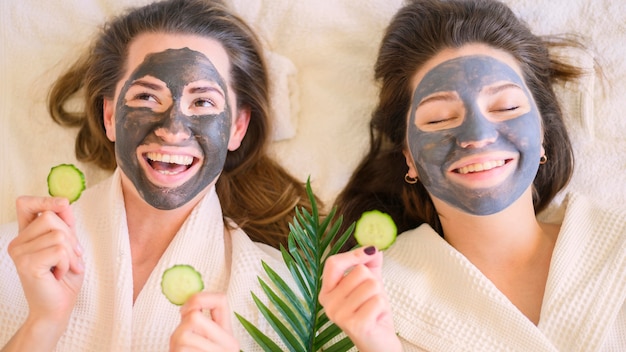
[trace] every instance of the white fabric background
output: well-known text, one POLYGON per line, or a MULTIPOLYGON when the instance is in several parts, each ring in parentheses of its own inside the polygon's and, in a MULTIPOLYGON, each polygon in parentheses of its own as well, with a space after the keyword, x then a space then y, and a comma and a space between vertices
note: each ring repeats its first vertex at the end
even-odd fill
MULTIPOLYGON (((376 99, 377 88, 372 79, 372 69, 381 35, 389 19, 401 4, 401 0, 231 0, 233 6, 264 38, 273 79, 274 99, 278 122, 272 151, 281 163, 303 181, 310 175, 315 191, 329 204, 346 181, 367 146, 368 140, 367 123, 376 99)), ((88 186, 100 181, 108 173, 76 162, 73 152, 75 131, 56 126, 47 115, 45 100, 51 82, 73 59, 103 20, 127 6, 145 4, 150 0, 82 0, 64 1, 10 0, 0 3, 0 223, 15 220, 14 200, 20 194, 47 195, 46 177, 50 167, 60 163, 77 163, 86 173, 88 186)), ((621 205, 626 201, 626 98, 626 0, 504 0, 540 34, 577 32, 587 37, 591 53, 573 53, 579 64, 592 68, 594 57, 602 67, 604 79, 590 75, 579 84, 561 89, 576 150, 577 170, 569 187, 603 201, 621 205)))

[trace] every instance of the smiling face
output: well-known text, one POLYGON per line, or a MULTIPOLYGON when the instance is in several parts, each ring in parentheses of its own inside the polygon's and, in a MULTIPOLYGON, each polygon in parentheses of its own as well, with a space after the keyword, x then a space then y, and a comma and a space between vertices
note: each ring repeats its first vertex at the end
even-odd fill
POLYGON ((119 83, 115 103, 105 103, 105 125, 107 125, 106 115, 111 117, 107 127, 107 135, 114 141, 117 161, 124 175, 129 179, 140 197, 155 208, 167 210, 179 208, 207 190, 221 173, 228 149, 236 149, 245 133, 232 107, 237 105, 227 83, 229 62, 223 47, 215 41, 206 38, 157 34, 139 36, 129 47, 128 73, 119 83))
POLYGON ((435 202, 439 199, 452 206, 473 215, 489 215, 502 211, 520 197, 531 185, 537 172, 541 150, 541 129, 539 112, 525 84, 517 64, 508 54, 482 45, 472 45, 459 50, 448 50, 434 57, 414 78, 414 91, 408 123, 407 140, 411 159, 407 158, 410 167, 414 164, 420 179, 435 202))

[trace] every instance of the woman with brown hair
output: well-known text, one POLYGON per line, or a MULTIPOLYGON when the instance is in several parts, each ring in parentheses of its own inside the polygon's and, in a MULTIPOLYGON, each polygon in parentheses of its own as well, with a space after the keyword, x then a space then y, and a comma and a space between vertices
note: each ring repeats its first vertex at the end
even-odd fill
POLYGON ((330 319, 340 326, 362 351, 426 350, 431 351, 467 350, 474 351, 513 350, 556 351, 620 350, 626 348, 626 226, 624 210, 602 209, 581 195, 572 194, 567 197, 564 218, 557 223, 541 222, 536 216, 569 181, 573 168, 573 153, 557 98, 552 87, 555 82, 575 79, 581 71, 549 55, 552 46, 579 45, 573 40, 535 37, 505 4, 490 0, 455 1, 413 0, 398 11, 384 34, 374 73, 381 86, 378 104, 371 121, 371 147, 336 202, 347 223, 357 220, 364 211, 377 209, 391 214, 401 233, 393 246, 383 253, 371 246, 333 256, 326 264, 320 300, 330 319))
MULTIPOLYGON (((268 79, 259 41, 251 29, 219 0, 167 0, 132 9, 108 22, 83 56, 55 82, 48 101, 53 119, 62 125, 79 128, 76 146, 77 158, 114 172, 111 177, 85 191, 72 207, 63 198, 21 197, 17 200, 17 223, 0 227, 0 242, 9 252, 1 256, 0 319, 3 327, 0 337, 4 350, 145 351, 174 350, 188 346, 234 351, 258 349, 241 326, 232 324, 233 311, 260 320, 250 295, 263 272, 261 260, 288 276, 272 247, 285 242, 296 205, 310 207, 304 186, 267 156, 269 121, 268 79), (202 274, 205 291, 191 298, 181 312, 161 294, 160 279, 166 269, 177 264, 189 264, 202 274), (70 112, 65 109, 72 98, 84 98, 84 112, 70 112), (211 319, 202 312, 211 311, 211 319)), ((261 324, 260 328, 271 334, 267 325, 261 324)))

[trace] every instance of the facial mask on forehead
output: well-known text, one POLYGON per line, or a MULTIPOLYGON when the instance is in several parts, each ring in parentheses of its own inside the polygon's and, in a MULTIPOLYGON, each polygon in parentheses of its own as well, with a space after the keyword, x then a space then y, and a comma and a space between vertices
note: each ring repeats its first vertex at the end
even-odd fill
MULTIPOLYGON (((221 173, 225 160, 231 125, 230 108, 228 104, 227 85, 212 63, 204 54, 187 48, 173 49, 147 55, 145 59, 130 76, 123 87, 117 100, 116 113, 116 155, 118 163, 144 200, 156 208, 168 210, 177 208, 187 203, 208 186, 221 173), (174 188, 158 186, 151 182, 138 159, 137 148, 143 145, 157 145, 166 146, 171 150, 176 150, 176 147, 191 148, 201 151, 201 160, 194 159, 194 164, 201 163, 198 171, 186 182, 174 188), (191 83, 200 81, 208 82, 219 87, 224 95, 225 103, 221 112, 207 115, 186 115, 181 107, 181 98, 186 94, 185 87, 191 83), (127 92, 134 82, 145 77, 155 78, 163 82, 171 94, 172 104, 163 112, 158 112, 146 107, 132 107, 127 105, 125 98, 127 92), (189 136, 171 145, 155 134, 156 130, 165 131, 172 136, 189 136)), ((168 162, 150 160, 147 155, 140 155, 155 169, 164 174, 170 172, 177 173, 189 169, 193 165, 178 164, 178 156, 173 158, 168 162)))
POLYGON ((538 169, 541 146, 540 117, 536 106, 522 78, 507 64, 489 56, 463 56, 445 62, 430 70, 419 83, 414 93, 408 124, 407 139, 409 148, 421 181, 430 194, 463 211, 475 215, 489 215, 502 211, 518 199, 533 182, 538 169), (530 106, 530 111, 508 120, 498 121, 489 120, 480 109, 479 96, 484 87, 499 82, 510 82, 521 88, 530 106), (439 92, 452 92, 460 98, 464 111, 464 117, 461 124, 455 127, 425 132, 416 126, 416 111, 424 98, 439 92), (452 170, 452 165, 458 165, 463 158, 493 155, 493 159, 472 166, 468 169, 486 169, 493 168, 492 173, 515 166, 511 173, 500 183, 494 183, 486 187, 472 187, 456 182, 455 178, 468 170, 452 170), (515 160, 498 160, 494 153, 502 155, 515 155, 515 160), (470 146, 473 142, 478 147, 470 146))

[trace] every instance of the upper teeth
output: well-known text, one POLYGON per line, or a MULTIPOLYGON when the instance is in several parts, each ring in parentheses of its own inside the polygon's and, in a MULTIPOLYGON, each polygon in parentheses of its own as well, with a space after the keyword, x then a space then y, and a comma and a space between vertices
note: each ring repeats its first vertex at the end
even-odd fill
POLYGON ((163 154, 154 152, 150 152, 146 154, 148 158, 154 161, 179 164, 182 165, 188 165, 192 164, 193 160, 192 156, 185 155, 181 155, 163 154))
POLYGON ((460 168, 456 171, 461 174, 466 174, 472 172, 476 172, 489 170, 503 165, 505 164, 505 160, 499 160, 495 161, 489 161, 482 163, 471 164, 460 168))

